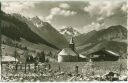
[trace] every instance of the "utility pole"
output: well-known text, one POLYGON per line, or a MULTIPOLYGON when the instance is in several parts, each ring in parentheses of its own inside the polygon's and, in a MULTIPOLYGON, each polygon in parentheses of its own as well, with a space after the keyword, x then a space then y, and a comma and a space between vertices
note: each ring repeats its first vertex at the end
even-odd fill
POLYGON ((27 65, 25 61, 25 74, 26 72, 26 65, 27 65))
MULTIPOLYGON (((28 64, 28 68, 30 72, 30 62, 28 64)), ((30 55, 28 58, 29 60, 27 61, 32 61, 31 60, 30 55)))
POLYGON ((122 68, 121 57, 120 55, 119 59, 119 63, 121 63, 119 69, 119 73, 121 76, 122 68))
POLYGON ((16 49, 16 40, 14 40, 15 44, 15 51, 14 52, 15 62, 16 64, 16 58, 17 54, 16 49))
POLYGON ((34 71, 36 74, 37 68, 36 69, 37 64, 36 61, 34 64, 34 71))
POLYGON ((75 75, 77 76, 79 72, 78 69, 79 71, 79 66, 75 66, 75 75))
POLYGON ((48 65, 48 69, 50 70, 51 69, 51 65, 49 63, 48 65))
MULTIPOLYGON (((0 78, 1 80, 1 76, 2 66, 2 50, 0 49, 0 65, 1 63, 0 68, 0 78)), ((2 36, 1 32, 1 28, 0 31, 0 48, 1 46, 2 44, 1 39, 1 34, 2 36)), ((0 26, 1 24, 1 17, 0 19, 0 26)), ((1 9, 0 11, 0 17, 1 15, 1 9)), ((1 7, 1 2, 0 4, 0 9, 1 7)))
POLYGON ((121 76, 122 68, 122 62, 120 65, 119 73, 121 76))
POLYGON ((58 71, 61 72, 61 68, 59 64, 58 67, 58 71))
MULTIPOLYGON (((2 48, 2 50, 0 49, 0 64, 1 64, 0 66, 0 80, 2 75, 2 50, 4 51, 6 51, 4 50, 5 48, 2 48)), ((0 46, 1 46, 1 42, 0 42, 0 46)), ((1 41, 1 40, 0 40, 1 41)))
POLYGON ((27 67, 26 69, 27 66, 27 60, 28 54, 28 50, 26 50, 26 52, 24 48, 25 54, 24 57, 25 55, 25 74, 26 72, 27 67))
POLYGON ((94 77, 95 72, 94 74, 94 64, 92 62, 91 66, 92 70, 92 74, 94 77))

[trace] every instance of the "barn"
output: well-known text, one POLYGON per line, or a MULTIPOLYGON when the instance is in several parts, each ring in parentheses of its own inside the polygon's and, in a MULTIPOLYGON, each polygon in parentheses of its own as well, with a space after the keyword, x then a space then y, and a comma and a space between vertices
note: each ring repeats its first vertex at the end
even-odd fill
POLYGON ((90 59, 92 59, 92 61, 117 61, 119 59, 120 55, 110 50, 102 49, 104 50, 100 50, 92 53, 87 56, 90 56, 90 59))

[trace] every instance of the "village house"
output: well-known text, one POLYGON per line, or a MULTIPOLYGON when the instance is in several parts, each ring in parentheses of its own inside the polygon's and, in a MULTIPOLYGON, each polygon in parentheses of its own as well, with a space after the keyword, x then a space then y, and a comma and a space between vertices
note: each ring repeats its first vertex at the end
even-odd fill
POLYGON ((10 55, 6 56, 8 55, 4 56, 2 56, 2 61, 3 65, 5 63, 13 63, 18 62, 18 59, 17 59, 12 56, 8 56, 10 55))

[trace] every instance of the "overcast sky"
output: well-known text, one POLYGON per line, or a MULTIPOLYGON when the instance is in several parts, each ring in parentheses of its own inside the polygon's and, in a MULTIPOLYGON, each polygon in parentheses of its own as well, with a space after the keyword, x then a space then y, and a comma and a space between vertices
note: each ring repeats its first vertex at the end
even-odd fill
POLYGON ((19 13, 27 17, 32 17, 37 16, 44 21, 50 22, 57 30, 66 26, 71 26, 76 29, 83 33, 84 32, 88 32, 92 30, 99 30, 104 28, 108 26, 117 25, 122 25, 126 27, 127 18, 126 11, 127 13, 127 8, 126 1, 120 0, 87 0, 83 1, 45 1, 29 1, 21 2, 17 1, 13 2, 2 2, 2 10, 7 13, 19 13))

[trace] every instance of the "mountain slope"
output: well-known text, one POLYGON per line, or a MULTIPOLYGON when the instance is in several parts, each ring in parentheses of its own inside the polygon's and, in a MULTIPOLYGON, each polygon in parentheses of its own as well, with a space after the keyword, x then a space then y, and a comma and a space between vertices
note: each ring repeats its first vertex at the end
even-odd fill
POLYGON ((23 38, 30 42, 34 43, 39 44, 39 43, 44 44, 55 49, 59 49, 57 47, 50 43, 46 40, 42 38, 31 30, 26 23, 21 21, 12 15, 6 14, 3 12, 0 14, 1 20, 2 18, 1 24, 1 28, 2 34, 13 39, 14 40, 20 41, 21 38, 23 38))
POLYGON ((93 52, 103 49, 106 49, 116 52, 121 55, 126 54, 127 50, 127 43, 125 42, 127 39, 127 29, 124 27, 120 25, 116 25, 118 26, 113 26, 106 28, 108 29, 103 29, 99 31, 93 31, 93 33, 90 33, 92 32, 85 34, 87 35, 80 35, 75 38, 79 39, 78 42, 79 42, 79 46, 77 46, 77 49, 79 53, 86 55, 93 52), (83 40, 85 41, 82 41, 83 40))
POLYGON ((96 32, 92 37, 87 40, 86 39, 86 43, 91 43, 89 42, 94 43, 107 40, 107 41, 120 40, 126 40, 127 38, 127 29, 120 25, 115 25, 117 26, 113 26, 106 28, 108 29, 103 29, 99 31, 96 32))
POLYGON ((64 35, 67 40, 69 41, 70 40, 72 36, 76 36, 80 35, 80 32, 79 32, 73 28, 72 27, 68 27, 66 28, 60 29, 59 32, 63 35, 64 35))
POLYGON ((76 46, 80 46, 85 44, 86 40, 87 40, 93 36, 97 31, 94 30, 87 33, 84 33, 74 37, 74 41, 76 42, 76 46))
POLYGON ((90 43, 97 43, 103 41, 120 41, 128 39, 127 38, 127 29, 124 27, 120 25, 115 25, 117 26, 113 26, 106 28, 108 29, 103 29, 99 31, 92 31, 88 33, 79 35, 74 38, 76 42, 77 44, 78 42, 78 46, 84 45, 90 43))
POLYGON ((42 33, 44 39, 45 38, 46 39, 53 44, 59 47, 59 48, 63 48, 68 46, 68 43, 64 36, 61 34, 54 28, 48 23, 47 22, 43 22, 43 25, 45 25, 39 28, 42 33))
POLYGON ((110 50, 119 54, 122 55, 122 54, 127 52, 127 44, 123 42, 111 41, 103 41, 105 42, 101 42, 94 45, 93 44, 91 48, 91 45, 90 48, 85 48, 81 50, 80 50, 82 54, 88 54, 99 50, 104 49, 110 50))
POLYGON ((13 14, 14 16, 23 22, 24 22, 28 25, 31 30, 37 34, 42 38, 46 40, 57 47, 60 48, 60 49, 68 46, 68 43, 64 36, 58 32, 55 28, 51 26, 48 22, 44 22, 37 17, 38 16, 31 18, 26 18, 18 14, 13 14))

